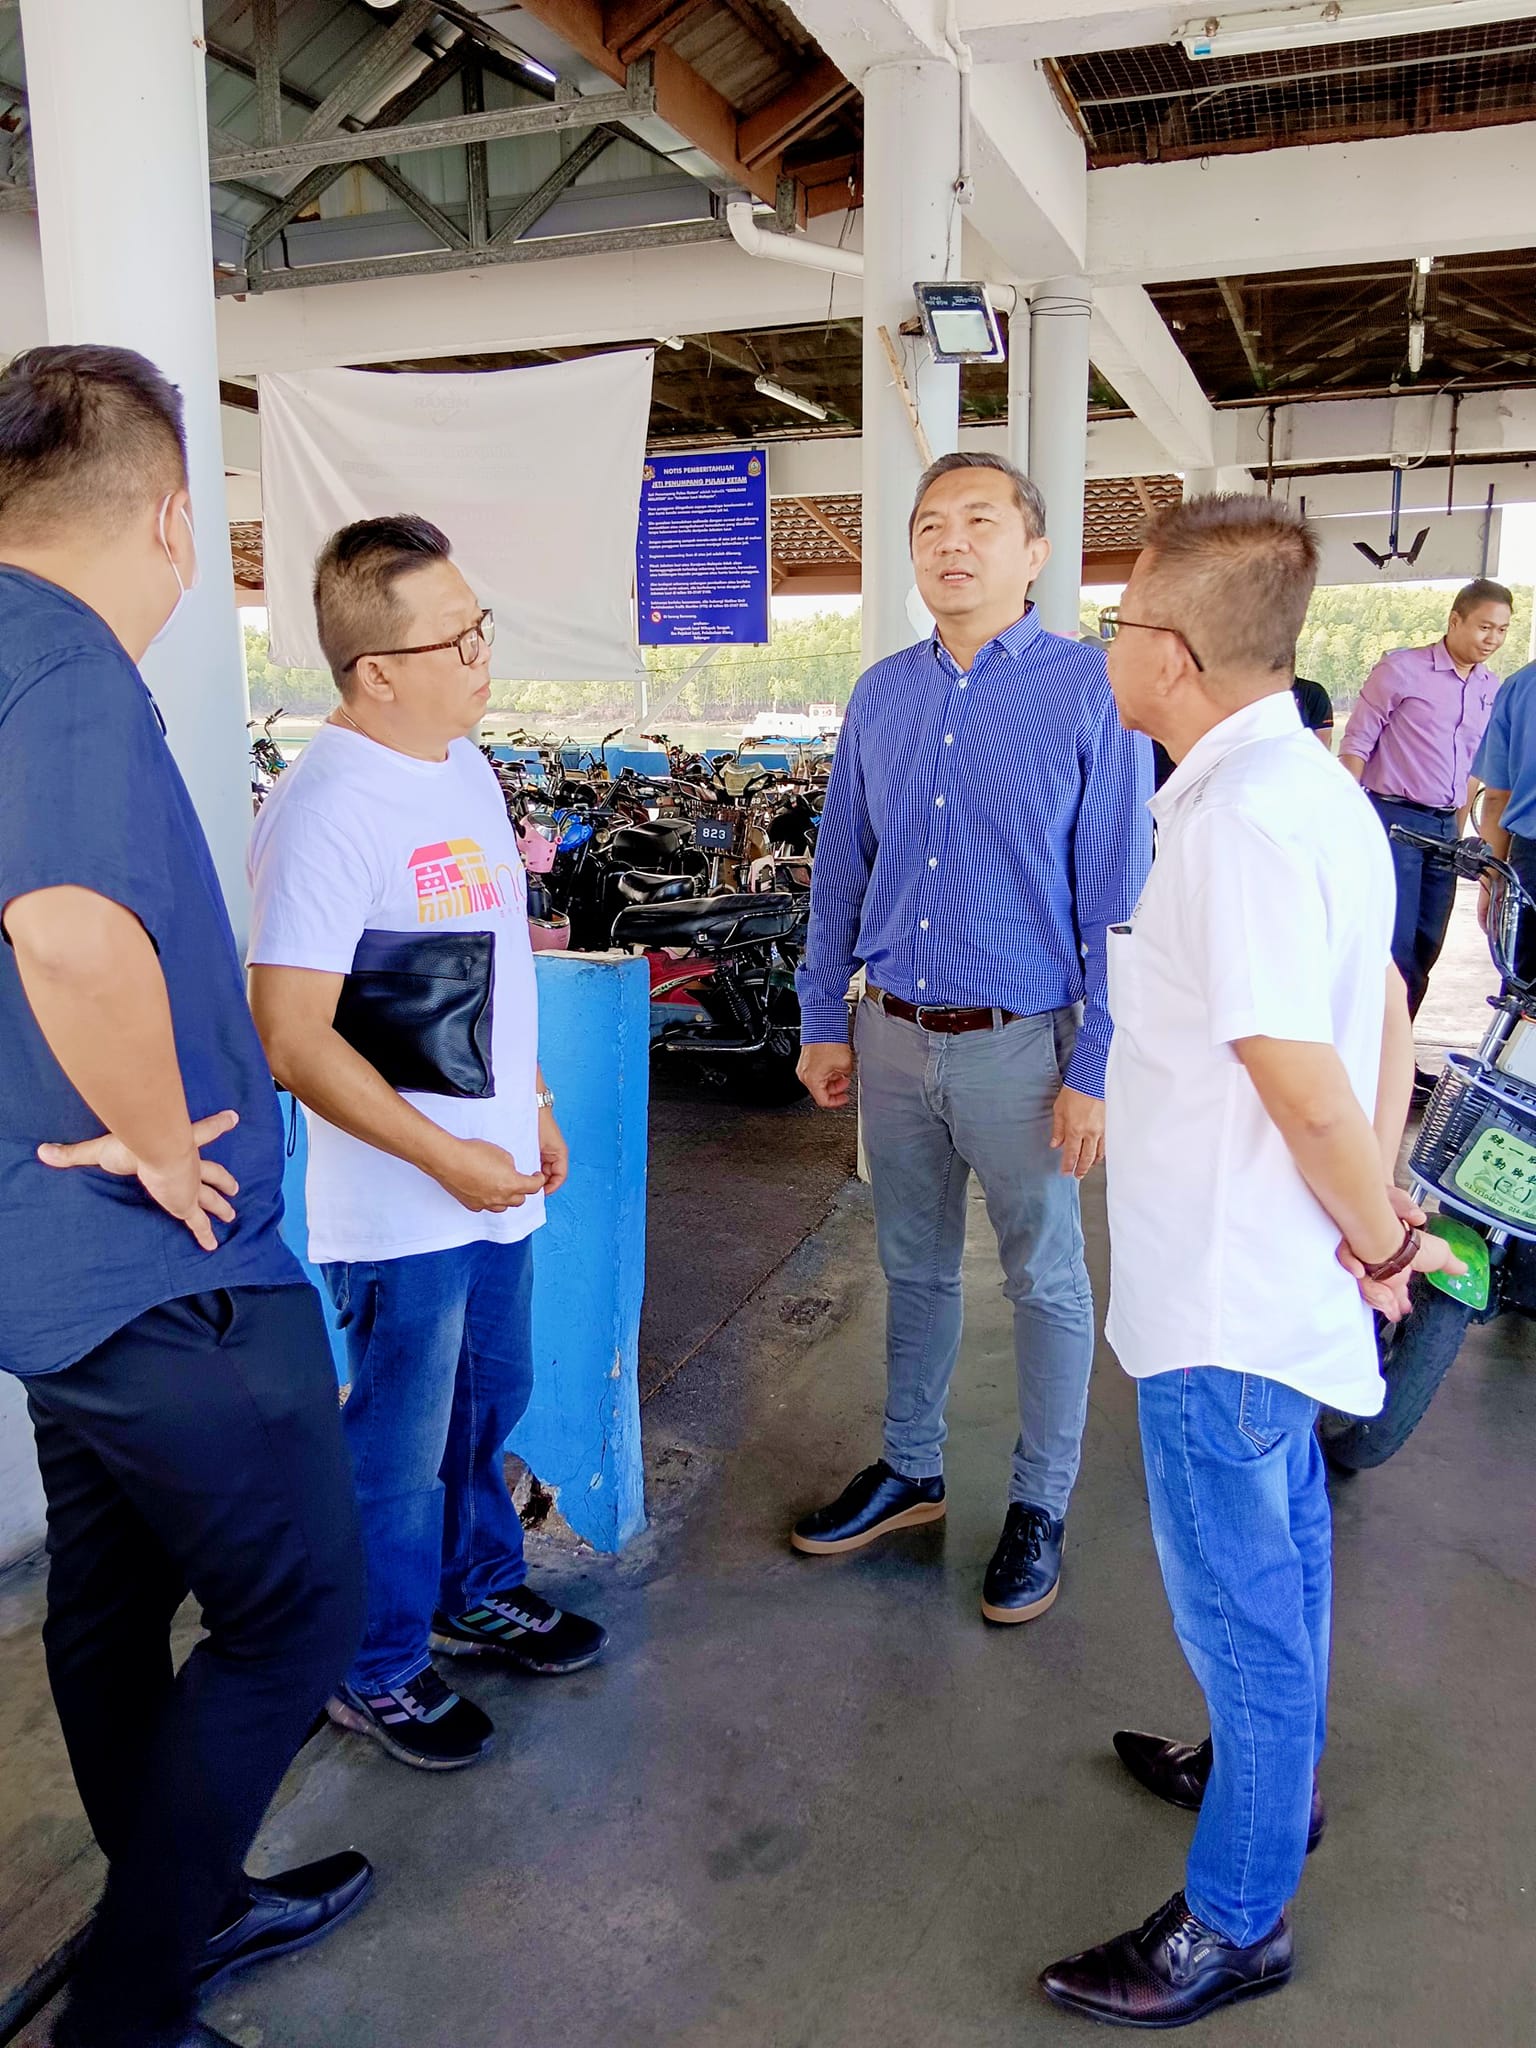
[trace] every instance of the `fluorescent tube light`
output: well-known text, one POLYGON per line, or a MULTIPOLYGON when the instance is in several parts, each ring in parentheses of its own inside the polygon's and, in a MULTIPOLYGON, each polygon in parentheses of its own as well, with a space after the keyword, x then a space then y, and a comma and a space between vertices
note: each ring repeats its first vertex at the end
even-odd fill
POLYGON ((553 85, 559 82, 555 72, 536 60, 524 55, 518 60, 522 68, 538 79, 553 85))
POLYGON ((755 388, 758 393, 820 421, 826 421, 827 409, 818 403, 789 390, 772 381, 765 376, 759 376, 755 381, 755 388))
POLYGON ((1302 4, 1189 18, 1173 35, 1193 60, 1217 59, 1390 36, 1420 34, 1524 18, 1531 13, 1530 0, 1325 0, 1307 0, 1302 4))

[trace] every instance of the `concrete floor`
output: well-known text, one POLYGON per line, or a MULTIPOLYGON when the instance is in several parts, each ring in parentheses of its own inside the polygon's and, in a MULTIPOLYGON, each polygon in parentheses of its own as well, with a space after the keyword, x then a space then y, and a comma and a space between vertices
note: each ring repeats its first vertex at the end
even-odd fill
MULTIPOLYGON (((849 1186, 829 1216, 723 1327, 708 1334, 644 1411, 652 1530, 617 1561, 530 1539, 541 1584, 608 1621, 615 1640, 605 1664, 563 1682, 477 1672, 461 1679, 498 1719, 499 1748, 476 1770, 443 1779, 407 1771, 358 1739, 325 1732, 292 1771, 254 1867, 276 1867, 356 1841, 379 1862, 380 1888, 368 1910, 319 1950, 239 1979, 208 2017, 250 2048, 1021 2048, 1102 2038, 1037 1998, 1040 1964, 1141 1919, 1177 1886, 1190 1823, 1124 1780, 1108 1746, 1117 1725, 1201 1733, 1201 1707, 1171 1635, 1150 1544, 1130 1382, 1100 1356, 1061 1603, 1037 1625, 988 1631, 976 1611, 981 1574, 999 1528, 1014 1420, 1008 1323, 984 1218, 974 1217, 966 1349, 951 1408, 949 1522, 845 1561, 799 1559, 784 1543, 786 1524, 876 1453, 883 1317, 865 1191, 849 1186)), ((1536 2041, 1536 1327, 1514 1318, 1474 1333, 1429 1417, 1400 1458, 1338 1492, 1335 1741, 1324 1773, 1333 1824, 1296 1905, 1299 1975, 1285 1994, 1207 2021, 1200 2041, 1281 2048, 1531 2048, 1536 2041)), ((67 1928, 95 1882, 45 1693, 35 1635, 36 1569, 0 1582, 0 1915, 7 1946, 28 1954, 33 1921, 67 1928)), ((1427 1049, 1475 1039, 1487 959, 1464 902, 1420 1028, 1427 1049)), ((1091 1184, 1087 1206, 1095 1286, 1104 1295, 1102 1197, 1091 1184)), ((723 1157, 717 1214, 722 1244, 742 1227, 723 1157)))
MULTIPOLYGON (((1170 1632, 1149 1539, 1130 1384, 1101 1356, 1061 1603, 1033 1627, 991 1632, 977 1614, 980 1575, 998 1530, 1014 1419, 1007 1323, 983 1216, 974 1214, 966 1353, 952 1405, 949 1522, 846 1561, 807 1561, 786 1549, 785 1524, 874 1454, 882 1319, 863 1190, 851 1188, 827 1223, 647 1411, 654 1531, 621 1561, 558 1562, 545 1578, 612 1625, 606 1664, 564 1682, 482 1674, 466 1682, 500 1722, 500 1747, 481 1768, 445 1779, 410 1773, 359 1741, 331 1737, 265 1842, 276 1862, 357 1840, 382 1868, 376 1902, 320 1951, 247 1976, 208 2015, 250 2048, 439 2048, 608 2048, 1002 2048, 1086 2040, 1084 2025, 1040 2002, 1032 1980, 1042 1962, 1140 1919, 1178 1885, 1189 1822, 1130 1785, 1107 1747, 1117 1725, 1201 1733, 1200 1705, 1170 1632)), ((1340 1493, 1334 1747, 1324 1773, 1333 1822, 1296 1905, 1299 1975, 1287 1993, 1208 2021, 1202 2041, 1335 2048, 1530 2048, 1536 2027, 1536 1515, 1536 1331, 1512 1322, 1477 1334, 1418 1437, 1395 1463, 1340 1493)), ((1089 1193, 1095 1284, 1103 1283, 1102 1203, 1089 1193)))

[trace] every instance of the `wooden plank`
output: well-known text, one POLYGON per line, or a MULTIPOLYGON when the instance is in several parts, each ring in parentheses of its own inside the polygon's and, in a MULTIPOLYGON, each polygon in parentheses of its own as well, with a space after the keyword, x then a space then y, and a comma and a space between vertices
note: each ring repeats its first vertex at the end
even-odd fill
POLYGON ((1143 477, 1134 475, 1130 480, 1144 514, 1149 518, 1155 515, 1157 508, 1143 477))
MULTIPOLYGON (((768 204, 775 201, 778 169, 774 158, 750 167, 742 163, 737 152, 737 115, 726 99, 664 42, 654 50, 657 114, 712 160, 728 176, 768 204)), ((625 64, 606 38, 602 0, 526 0, 525 11, 564 38, 582 57, 616 81, 625 78, 625 64)))
POLYGON ((704 5, 706 0, 619 0, 619 4, 607 6, 604 11, 604 35, 606 43, 625 64, 654 49, 704 5))
POLYGON ((742 161, 750 166, 784 150, 811 130, 828 114, 854 96, 855 89, 829 59, 824 58, 770 102, 739 125, 737 152, 742 161))
POLYGON ((933 458, 931 447, 915 403, 899 353, 887 327, 882 324, 876 331, 892 371, 894 382, 904 404, 919 456, 925 469, 932 464, 933 458))
POLYGON ((792 500, 808 518, 837 544, 839 548, 856 562, 861 562, 861 549, 823 513, 814 499, 806 497, 799 497, 792 500))

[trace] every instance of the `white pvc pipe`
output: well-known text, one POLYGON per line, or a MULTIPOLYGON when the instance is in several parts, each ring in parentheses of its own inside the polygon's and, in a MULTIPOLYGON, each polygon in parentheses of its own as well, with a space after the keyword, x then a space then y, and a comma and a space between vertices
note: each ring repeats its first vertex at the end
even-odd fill
POLYGON ((744 252, 752 256, 858 279, 864 276, 864 260, 859 252, 840 249, 800 236, 766 232, 757 226, 751 202, 732 200, 727 202, 726 217, 733 239, 744 252))

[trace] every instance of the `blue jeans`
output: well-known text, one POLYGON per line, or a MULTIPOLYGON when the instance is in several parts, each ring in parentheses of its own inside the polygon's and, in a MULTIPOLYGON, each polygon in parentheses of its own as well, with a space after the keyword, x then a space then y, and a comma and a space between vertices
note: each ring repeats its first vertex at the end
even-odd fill
POLYGON ((863 1134, 874 1194, 878 1250, 888 1287, 887 1378, 883 1455, 893 1470, 915 1479, 941 1474, 945 1403, 962 1339, 962 1270, 970 1173, 981 1181, 1013 1309, 1020 1420, 1008 1496, 1064 1516, 1079 1466, 1094 1343, 1092 1299, 1084 1262, 1078 1188, 1050 1147, 1053 1107, 1075 1039, 1077 1013, 1067 1010, 1011 1021, 994 1030, 953 1035, 932 1033, 861 1001, 854 1028, 863 1134))
POLYGON ((434 1609, 457 1613, 524 1583, 522 1524, 506 1488, 502 1460, 507 1438, 527 1408, 532 1388, 532 1257, 530 1240, 508 1245, 479 1242, 444 1251, 373 1263, 336 1263, 322 1269, 346 1339, 350 1385, 342 1419, 355 1473, 366 1559, 367 1603, 363 1643, 347 1680, 360 1692, 381 1692, 416 1675, 427 1662, 434 1609))
POLYGON ((1195 1916, 1229 1939, 1246 1946, 1271 1932, 1297 1887, 1305 1858, 1313 1779, 1325 1742, 1331 1606, 1331 1520, 1322 1457, 1313 1433, 1316 1403, 1275 1381, 1216 1368, 1173 1370, 1138 1382, 1140 1420, 1154 1538, 1179 1642, 1207 1700, 1213 1741, 1213 1766, 1188 1860, 1185 1894, 1195 1916))
POLYGON ((1396 879, 1396 911, 1391 954, 1407 985, 1410 1014, 1416 1016, 1427 992, 1430 974, 1442 951, 1455 899, 1456 879, 1453 871, 1421 850, 1390 837, 1390 827, 1398 824, 1416 833, 1453 845, 1457 837, 1456 818, 1403 800, 1372 796, 1371 800, 1388 832, 1396 879))

